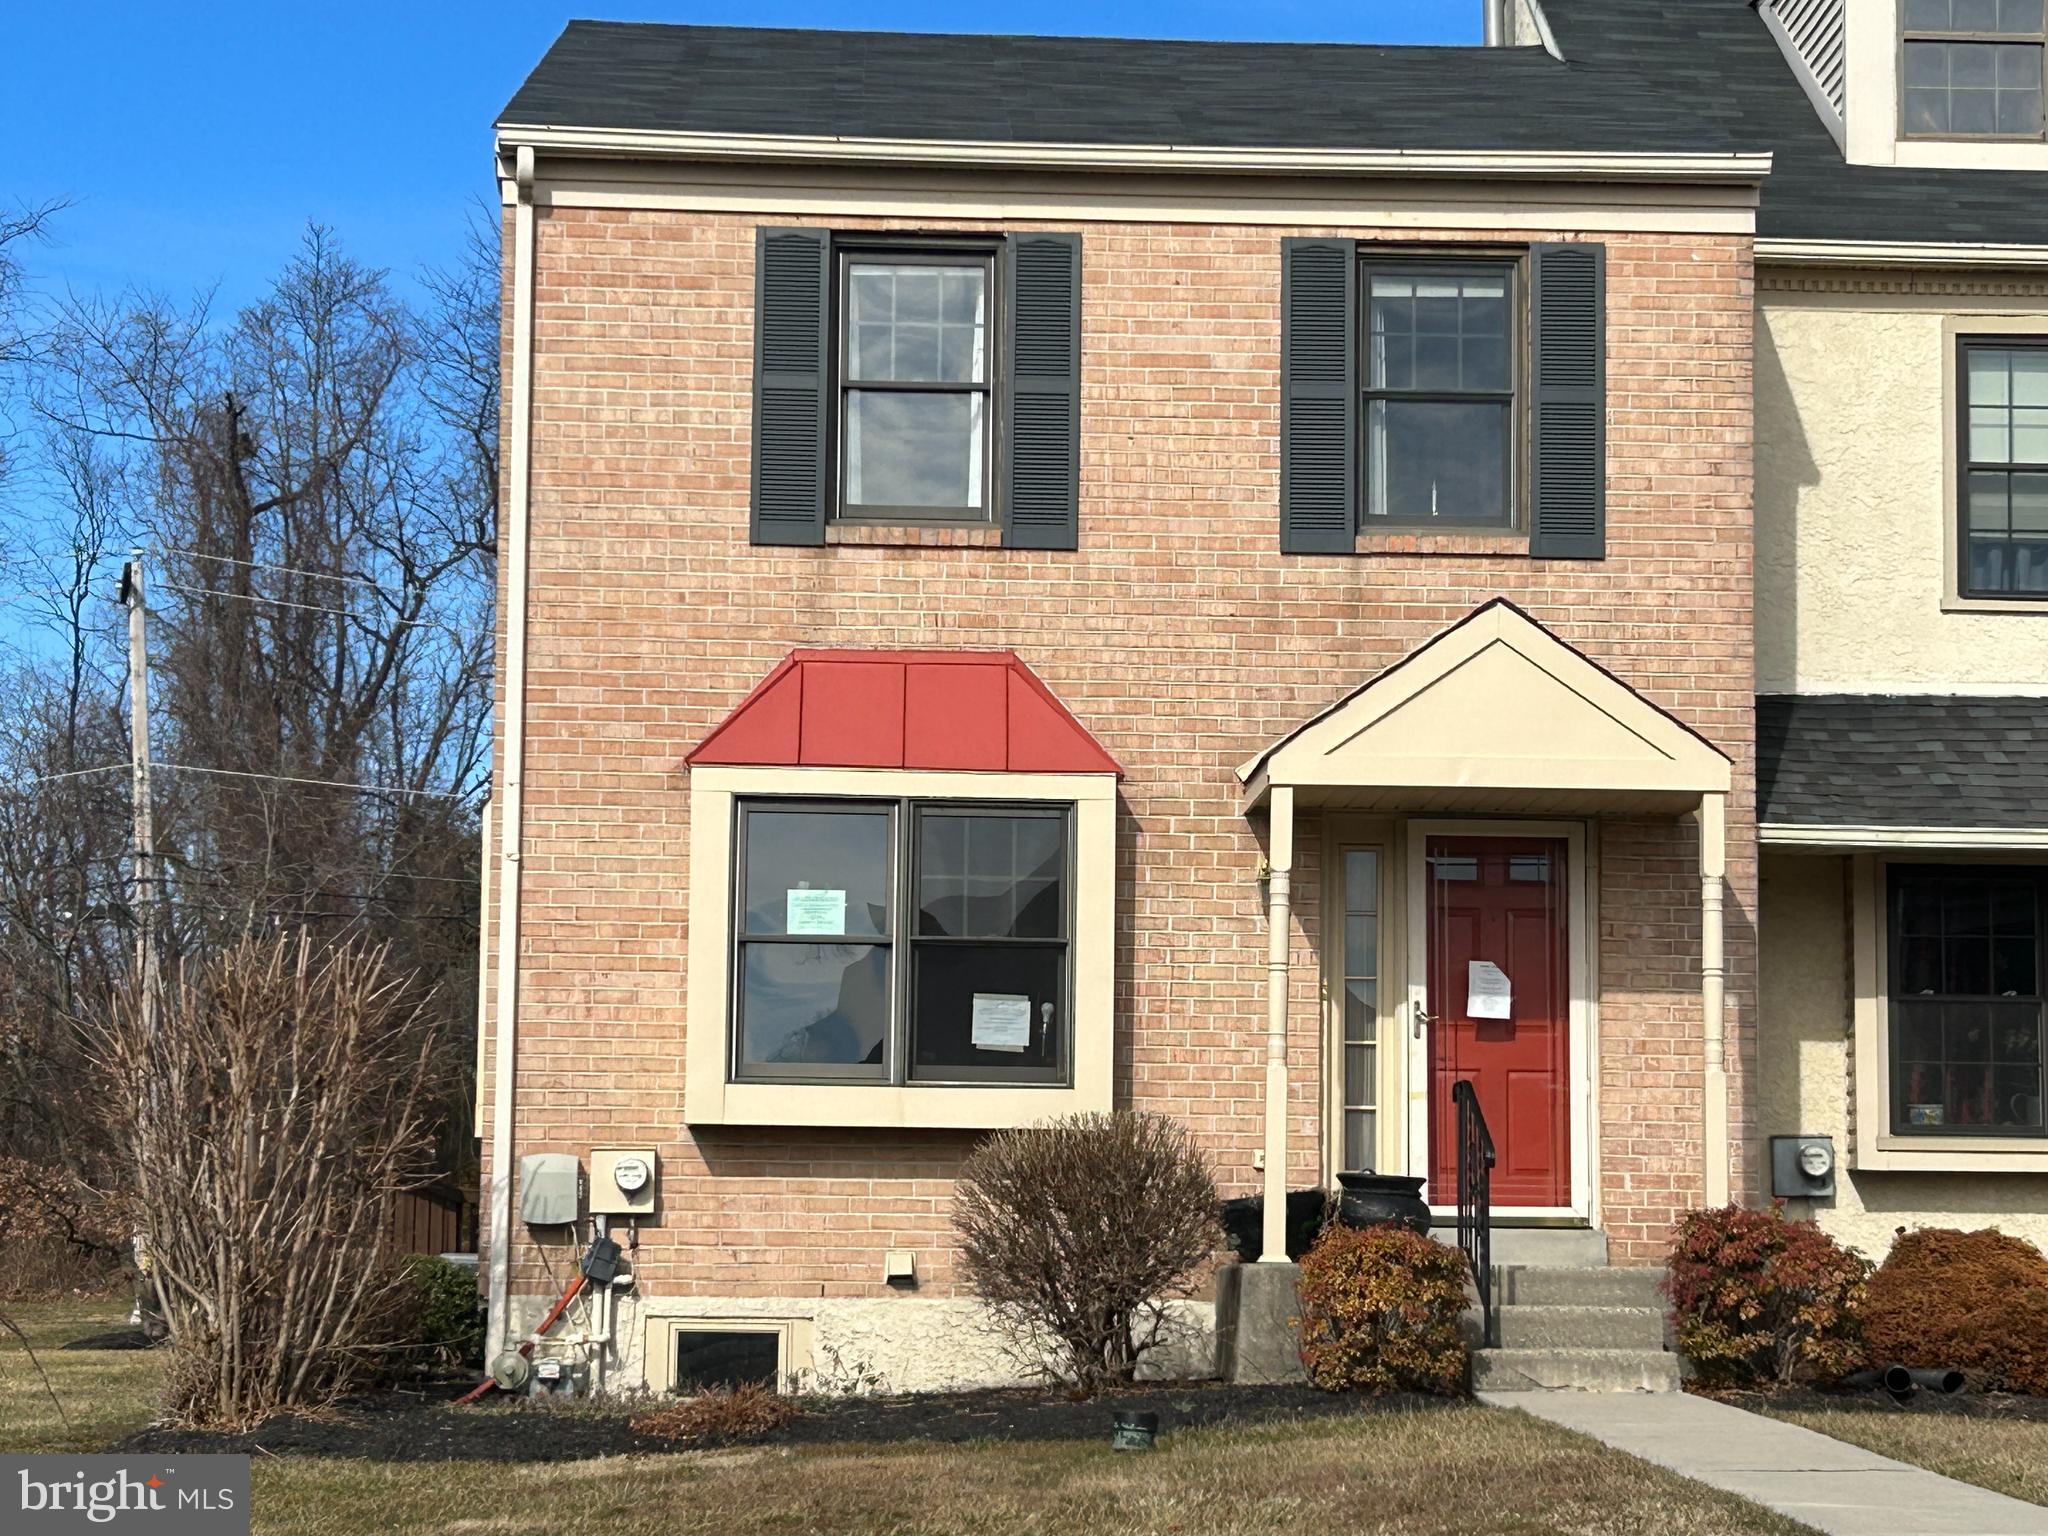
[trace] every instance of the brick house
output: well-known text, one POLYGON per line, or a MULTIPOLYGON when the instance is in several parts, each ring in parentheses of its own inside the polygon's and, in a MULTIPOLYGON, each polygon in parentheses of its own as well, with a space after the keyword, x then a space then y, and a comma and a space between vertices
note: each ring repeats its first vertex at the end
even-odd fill
POLYGON ((611 1383, 675 1385, 727 1350, 777 1371, 925 1386, 1006 1376, 953 1270, 950 1178, 980 1133, 1080 1110, 1135 1106, 1185 1120, 1229 1195, 1318 1186, 1349 1170, 1416 1175, 1449 1215, 1457 1081, 1471 1082, 1497 1145, 1495 1239, 1535 1258, 1652 1266, 1682 1211, 1760 1195, 1754 418, 1759 217, 1772 217, 1770 136, 1660 77, 1710 42, 1806 107, 1762 17, 1733 0, 1698 34, 1676 6, 1517 0, 1490 17, 1486 50, 837 34, 572 23, 499 119, 506 269, 506 581, 490 974, 479 1068, 494 1347, 550 1301, 583 1227, 523 1218, 549 1155, 587 1165, 591 1218, 632 1245, 631 1279, 560 1337, 611 1383))

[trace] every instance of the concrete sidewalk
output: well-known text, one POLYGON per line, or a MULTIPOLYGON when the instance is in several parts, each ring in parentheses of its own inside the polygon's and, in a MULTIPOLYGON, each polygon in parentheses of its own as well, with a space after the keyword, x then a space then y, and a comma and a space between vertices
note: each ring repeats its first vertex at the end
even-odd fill
POLYGON ((1586 1393, 1559 1391, 1481 1393, 1481 1400, 1493 1406, 1517 1408, 1718 1489, 1744 1497, 1833 1536, 2048 1536, 2048 1509, 1889 1459, 1806 1429, 1684 1393, 1586 1393))

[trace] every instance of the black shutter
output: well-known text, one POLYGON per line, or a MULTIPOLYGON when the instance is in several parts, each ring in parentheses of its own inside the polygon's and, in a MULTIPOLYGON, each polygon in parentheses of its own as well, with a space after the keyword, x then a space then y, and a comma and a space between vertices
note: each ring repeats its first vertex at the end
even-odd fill
POLYGON ((1354 241, 1290 237, 1283 240, 1281 383, 1281 550, 1291 553, 1348 553, 1353 549, 1359 476, 1356 320, 1357 252, 1354 241))
POLYGON ((830 332, 830 236, 823 229, 762 228, 757 231, 751 542, 762 545, 822 545, 828 496, 827 466, 830 332))
POLYGON ((1080 419, 1081 239, 1073 233, 1033 233, 1011 236, 1004 249, 1006 397, 1001 406, 1004 420, 1002 494, 1003 541, 1006 547, 1059 550, 1077 549, 1080 419))
POLYGON ((1599 559, 1605 556, 1605 403, 1604 244, 1539 244, 1532 249, 1531 555, 1544 558, 1599 559))

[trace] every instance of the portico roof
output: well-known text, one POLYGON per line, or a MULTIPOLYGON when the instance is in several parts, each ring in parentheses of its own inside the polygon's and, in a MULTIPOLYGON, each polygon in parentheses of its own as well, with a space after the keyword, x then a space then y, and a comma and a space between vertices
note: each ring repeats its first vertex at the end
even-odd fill
POLYGON ((1495 598, 1240 766, 1248 807, 1259 805, 1274 786, 1291 786, 1300 804, 1372 809, 1538 814, 1680 812, 1730 788, 1730 759, 1698 732, 1565 642, 1507 599, 1495 598))

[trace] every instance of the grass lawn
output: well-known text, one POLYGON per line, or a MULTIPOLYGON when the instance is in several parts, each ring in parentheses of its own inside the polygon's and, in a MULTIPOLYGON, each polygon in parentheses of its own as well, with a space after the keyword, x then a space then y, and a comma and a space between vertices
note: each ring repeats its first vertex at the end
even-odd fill
MULTIPOLYGON (((1746 1533, 1798 1536, 1803 1527, 1521 1414, 1473 1406, 1455 1411, 1374 1416, 1300 1425, 1190 1431, 1167 1436, 1153 1455, 1117 1455, 1098 1443, 986 1444, 959 1447, 763 1448, 536 1465, 410 1464, 258 1457, 253 1471, 256 1530, 310 1536, 354 1536, 398 1530, 514 1536, 518 1533, 602 1530, 613 1536, 761 1536, 816 1532, 840 1536, 940 1536, 1027 1531, 1036 1536, 1216 1536, 1338 1529, 1351 1533, 1641 1533, 1670 1536, 1746 1533)), ((120 1325, 127 1305, 117 1299, 15 1306, 72 1418, 65 1429, 14 1341, 0 1341, 0 1450, 91 1449, 146 1421, 161 1357, 141 1353, 57 1352, 56 1343, 120 1325)))
POLYGON ((2024 1500, 2048 1506, 2048 1422, 1953 1415, 1883 1414, 1860 1411, 1764 1408, 1767 1414, 1889 1457, 2024 1500))

